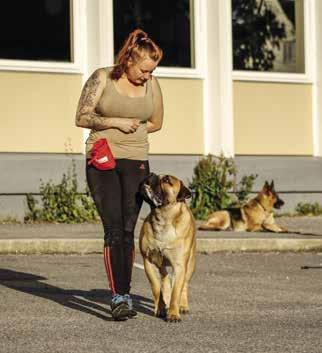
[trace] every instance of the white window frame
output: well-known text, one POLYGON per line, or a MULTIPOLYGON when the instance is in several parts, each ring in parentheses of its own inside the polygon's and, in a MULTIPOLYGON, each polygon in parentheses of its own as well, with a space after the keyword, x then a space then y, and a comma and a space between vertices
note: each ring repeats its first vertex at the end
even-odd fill
MULTIPOLYGON (((193 12, 194 18, 194 36, 195 60, 196 66, 195 68, 165 67, 158 66, 154 73, 157 77, 180 78, 196 78, 200 79, 204 78, 204 60, 205 62, 204 53, 204 43, 203 39, 204 31, 203 25, 201 20, 203 8, 205 6, 203 0, 193 0, 194 6, 193 12)), ((113 0, 99 0, 100 16, 100 46, 101 50, 100 55, 100 62, 102 66, 113 65, 114 61, 114 43, 113 35, 114 31, 113 18, 113 0)))
POLYGON ((71 26, 72 52, 73 62, 52 62, 42 61, 22 60, 0 59, 0 71, 19 71, 48 72, 71 73, 83 73, 83 60, 84 46, 82 38, 84 38, 86 26, 86 4, 85 0, 72 0, 71 13, 71 26))
POLYGON ((314 70, 312 62, 312 56, 314 52, 314 33, 315 29, 314 24, 314 1, 310 0, 304 0, 304 29, 305 33, 304 36, 305 44, 304 42, 305 68, 305 74, 291 73, 261 72, 257 72, 244 70, 240 71, 234 69, 232 77, 234 81, 249 81, 272 82, 297 83, 314 83, 314 70))

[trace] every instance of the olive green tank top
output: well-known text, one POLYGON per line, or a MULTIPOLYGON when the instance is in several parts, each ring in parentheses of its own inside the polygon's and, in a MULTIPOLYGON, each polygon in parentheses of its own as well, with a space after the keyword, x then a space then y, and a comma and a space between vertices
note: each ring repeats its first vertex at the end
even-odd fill
POLYGON ((101 138, 106 138, 109 144, 115 159, 120 159, 147 160, 149 147, 147 129, 147 120, 152 116, 153 110, 153 105, 151 80, 148 80, 146 86, 146 94, 142 97, 131 97, 120 94, 117 90, 113 81, 109 76, 110 69, 106 68, 107 79, 105 88, 95 110, 96 113, 104 117, 133 118, 137 118, 142 122, 138 128, 134 133, 126 133, 116 128, 111 128, 99 131, 93 130, 92 129, 86 142, 86 157, 90 159, 91 150, 94 142, 101 138))

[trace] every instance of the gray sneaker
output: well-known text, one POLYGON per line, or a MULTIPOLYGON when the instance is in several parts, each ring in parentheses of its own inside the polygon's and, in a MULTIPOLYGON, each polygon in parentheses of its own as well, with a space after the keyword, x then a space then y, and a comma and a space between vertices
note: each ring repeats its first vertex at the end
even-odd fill
POLYGON ((125 294, 123 297, 127 303, 129 308, 129 317, 131 318, 137 315, 137 311, 134 309, 133 305, 133 301, 130 295, 129 294, 125 294))
POLYGON ((111 305, 111 313, 114 320, 119 321, 123 321, 127 320, 130 315, 131 317, 131 312, 129 308, 129 306, 126 300, 123 296, 119 294, 115 294, 112 298, 111 305))

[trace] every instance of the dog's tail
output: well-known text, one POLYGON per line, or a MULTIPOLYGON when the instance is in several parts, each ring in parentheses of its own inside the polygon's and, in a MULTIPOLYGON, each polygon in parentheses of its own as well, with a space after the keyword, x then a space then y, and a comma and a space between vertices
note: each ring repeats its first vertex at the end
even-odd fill
POLYGON ((277 233, 280 234, 296 234, 300 235, 315 236, 321 236, 322 234, 312 233, 308 233, 299 231, 285 230, 277 233))

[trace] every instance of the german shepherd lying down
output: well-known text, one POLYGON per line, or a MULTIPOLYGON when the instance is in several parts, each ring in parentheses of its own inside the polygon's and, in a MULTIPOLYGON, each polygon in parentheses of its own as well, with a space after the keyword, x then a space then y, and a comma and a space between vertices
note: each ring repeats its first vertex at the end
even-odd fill
POLYGON ((277 225, 275 222, 273 212, 273 208, 279 209, 284 205, 284 201, 280 199, 275 190, 273 180, 270 184, 266 181, 262 189, 255 198, 251 200, 243 206, 239 208, 230 208, 215 212, 209 215, 207 220, 198 228, 202 230, 225 230, 230 229, 234 231, 249 231, 254 232, 258 231, 287 232, 287 229, 277 225))

